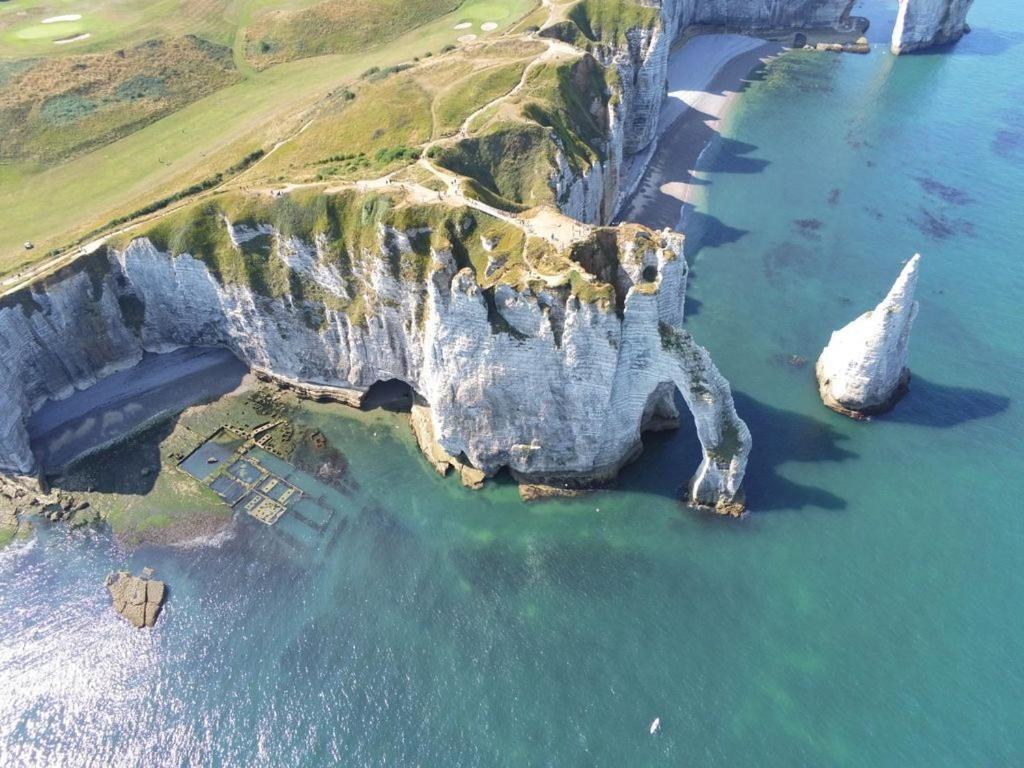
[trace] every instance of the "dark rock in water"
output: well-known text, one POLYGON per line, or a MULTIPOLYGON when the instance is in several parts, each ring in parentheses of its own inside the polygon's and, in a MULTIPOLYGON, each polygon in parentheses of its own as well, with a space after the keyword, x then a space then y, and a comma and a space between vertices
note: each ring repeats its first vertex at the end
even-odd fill
POLYGON ((916 180, 923 190, 927 193, 937 197, 948 203, 963 206, 975 201, 966 191, 947 185, 929 177, 916 177, 916 180))
MULTIPOLYGON (((137 628, 154 626, 166 594, 166 587, 162 581, 134 576, 125 571, 108 574, 105 584, 112 597, 114 609, 137 628)), ((152 569, 146 568, 143 573, 152 576, 152 569)))
POLYGON ((815 241, 820 241, 821 237, 818 233, 824 226, 823 222, 817 219, 811 218, 806 219, 798 219, 793 222, 795 228, 801 235, 810 240, 815 241))
POLYGON ((941 213, 937 214, 922 208, 916 218, 908 217, 908 221, 915 225, 922 233, 934 240, 945 240, 958 235, 964 235, 973 236, 975 232, 973 223, 967 219, 959 218, 950 218, 941 213))

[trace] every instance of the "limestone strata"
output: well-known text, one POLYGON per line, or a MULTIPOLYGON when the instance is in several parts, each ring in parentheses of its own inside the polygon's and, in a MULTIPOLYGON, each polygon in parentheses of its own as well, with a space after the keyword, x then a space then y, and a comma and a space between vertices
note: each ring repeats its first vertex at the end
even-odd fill
POLYGON ((974 0, 900 0, 897 20, 893 31, 891 48, 893 53, 897 55, 957 41, 970 30, 966 19, 974 0))
POLYGON ((297 236, 273 227, 259 236, 269 239, 259 256, 265 274, 247 283, 244 273, 227 280, 241 225, 203 220, 192 224, 216 241, 218 227, 231 227, 230 245, 214 256, 164 250, 146 236, 79 261, 76 266, 0 302, 0 446, 0 468, 19 474, 37 470, 25 425, 27 416, 46 402, 88 386, 107 373, 134 364, 145 350, 164 351, 180 346, 226 346, 253 369, 299 386, 356 399, 376 382, 398 379, 410 385, 428 409, 432 440, 468 484, 506 468, 522 481, 585 486, 606 480, 639 452, 644 426, 669 424, 677 415, 671 395, 677 386, 693 411, 704 452, 690 495, 692 502, 719 507, 737 502, 751 440, 734 409, 729 387, 701 348, 681 329, 687 270, 681 236, 630 226, 601 230, 577 247, 566 273, 493 282, 488 275, 524 251, 514 229, 495 229, 475 256, 464 251, 482 237, 469 231, 461 241, 421 224, 403 230, 382 222, 363 224, 361 250, 340 252, 323 235, 297 236), (262 284, 278 270, 286 275, 281 292, 262 284), (432 238, 429 253, 423 254, 425 238, 432 238))
POLYGON ((817 362, 817 375, 821 397, 828 407, 851 417, 860 418, 890 409, 906 391, 910 373, 906 365, 909 335, 919 307, 914 297, 918 274, 919 255, 915 255, 906 265, 885 299, 872 311, 867 312, 843 328, 834 333, 817 362))
POLYGON ((113 600, 113 609, 137 628, 153 627, 160 612, 166 593, 165 583, 161 581, 134 576, 125 571, 109 574, 106 580, 106 586, 113 600))

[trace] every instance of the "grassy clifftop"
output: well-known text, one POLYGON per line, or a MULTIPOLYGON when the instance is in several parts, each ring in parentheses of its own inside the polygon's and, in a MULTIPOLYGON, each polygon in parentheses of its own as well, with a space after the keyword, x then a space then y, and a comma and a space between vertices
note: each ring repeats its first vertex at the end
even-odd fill
POLYGON ((167 40, 154 40, 114 52, 0 62, 0 162, 33 161, 51 165, 113 140, 238 80, 230 49, 192 36, 167 40))
POLYGON ((564 14, 564 18, 552 24, 545 30, 545 34, 590 51, 592 44, 599 44, 619 46, 625 42, 627 31, 652 29, 660 20, 660 9, 632 0, 581 0, 568 7, 564 14))
POLYGON ((621 283, 620 263, 628 248, 632 257, 657 247, 656 239, 642 227, 599 228, 564 252, 545 240, 530 236, 518 225, 465 206, 413 203, 401 189, 330 192, 315 188, 278 196, 233 193, 221 195, 169 215, 139 233, 119 237, 111 246, 120 250, 136 238, 147 238, 159 250, 175 256, 186 253, 204 262, 218 282, 246 286, 266 299, 286 296, 345 312, 357 323, 366 317, 373 290, 366 279, 381 268, 414 291, 425 291, 428 273, 439 266, 434 257, 443 251, 451 254, 457 268, 469 268, 485 293, 503 284, 524 290, 556 292, 588 302, 614 303, 619 310, 627 287, 621 283), (323 266, 334 269, 344 282, 349 299, 326 291, 308 272, 295 268, 294 249, 303 248, 323 266), (246 240, 236 245, 232 240, 228 225, 246 233, 246 240))
POLYGON ((550 180, 557 169, 557 153, 561 152, 573 170, 582 174, 604 157, 607 134, 607 105, 611 92, 605 71, 592 57, 584 55, 575 59, 545 62, 530 70, 519 93, 477 118, 471 126, 472 136, 440 149, 435 158, 439 165, 474 180, 478 186, 478 194, 489 202, 513 211, 543 204, 558 205, 550 180))

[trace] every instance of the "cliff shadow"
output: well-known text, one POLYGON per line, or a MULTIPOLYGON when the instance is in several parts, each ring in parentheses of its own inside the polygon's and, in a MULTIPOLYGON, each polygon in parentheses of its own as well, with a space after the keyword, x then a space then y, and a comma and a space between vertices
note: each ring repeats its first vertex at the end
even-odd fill
MULTIPOLYGON (((837 511, 847 508, 846 500, 822 488, 793 481, 780 474, 780 466, 791 463, 841 462, 856 458, 857 454, 843 447, 846 436, 827 423, 806 415, 766 405, 743 393, 733 391, 738 414, 750 428, 754 441, 744 481, 748 509, 753 513, 800 509, 811 507, 837 511)), ((616 489, 664 496, 684 502, 687 483, 701 461, 700 445, 690 413, 677 390, 676 404, 680 412, 680 428, 674 431, 647 433, 643 435, 644 451, 636 461, 623 469, 615 485, 616 489)))
POLYGON ((368 411, 379 409, 397 413, 409 413, 414 402, 422 402, 410 384, 398 379, 380 380, 371 385, 362 399, 359 410, 368 411))
MULTIPOLYGON (((689 106, 657 140, 657 145, 635 191, 622 207, 615 221, 632 221, 656 229, 678 227, 689 187, 710 185, 714 182, 694 176, 700 164, 700 172, 753 174, 763 172, 771 161, 752 156, 759 147, 749 143, 723 137, 714 125, 719 117, 689 106)), ((729 93, 742 93, 753 82, 764 79, 766 68, 762 62, 745 77, 739 78, 735 88, 713 84, 700 92, 724 97, 729 93)), ((740 66, 750 66, 748 61, 740 66)))
POLYGON ((873 418, 878 420, 940 428, 957 426, 970 421, 992 417, 1007 410, 1011 402, 1009 397, 977 389, 942 385, 912 374, 908 392, 896 405, 893 410, 873 418))
POLYGON ((142 496, 149 494, 153 489, 162 468, 161 445, 174 431, 178 418, 173 417, 130 436, 106 448, 76 460, 62 472, 46 476, 53 488, 70 492, 97 492, 107 494, 142 496))
POLYGON ((679 221, 671 227, 683 231, 686 235, 685 255, 691 266, 691 278, 693 274, 693 264, 700 252, 706 247, 715 248, 730 244, 736 243, 749 233, 749 230, 730 226, 714 216, 700 212, 691 203, 684 203, 677 211, 679 221))
POLYGON ((822 488, 807 484, 798 483, 779 474, 780 466, 791 463, 841 462, 856 458, 857 454, 841 446, 847 437, 825 422, 809 416, 767 405, 742 392, 733 392, 738 415, 748 424, 754 441, 744 480, 748 508, 752 513, 817 507, 829 510, 841 510, 847 507, 846 500, 822 488))

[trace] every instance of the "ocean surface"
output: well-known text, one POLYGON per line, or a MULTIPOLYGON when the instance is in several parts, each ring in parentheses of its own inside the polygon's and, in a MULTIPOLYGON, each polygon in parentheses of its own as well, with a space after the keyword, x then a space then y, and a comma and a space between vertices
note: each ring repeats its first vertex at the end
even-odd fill
MULTIPOLYGON (((870 56, 786 54, 751 83, 702 163, 705 186, 685 215, 693 277, 688 324, 729 378, 755 441, 746 485, 751 514, 741 521, 715 519, 680 506, 676 491, 696 466, 698 448, 693 428, 654 437, 615 490, 572 501, 522 505, 511 483, 471 492, 437 476, 418 454, 402 418, 382 411, 352 419, 337 407, 311 406, 307 414, 347 456, 353 484, 336 534, 295 544, 251 519, 240 519, 215 546, 120 552, 105 533, 41 526, 35 539, 0 551, 0 766, 894 766, 1010 766, 1024 764, 1024 309, 1024 6, 1014 0, 985 0, 971 11, 973 34, 947 52, 894 59, 877 28, 870 56), (894 413, 857 424, 824 409, 817 398, 812 364, 831 331, 877 303, 909 256, 921 251, 920 314, 911 341, 912 390, 894 413), (111 568, 147 566, 170 584, 170 598, 154 631, 135 631, 111 611, 102 580, 111 568), (647 725, 658 715, 663 731, 652 738, 647 725)), ((882 20, 893 15, 886 2, 868 9, 882 20)))

